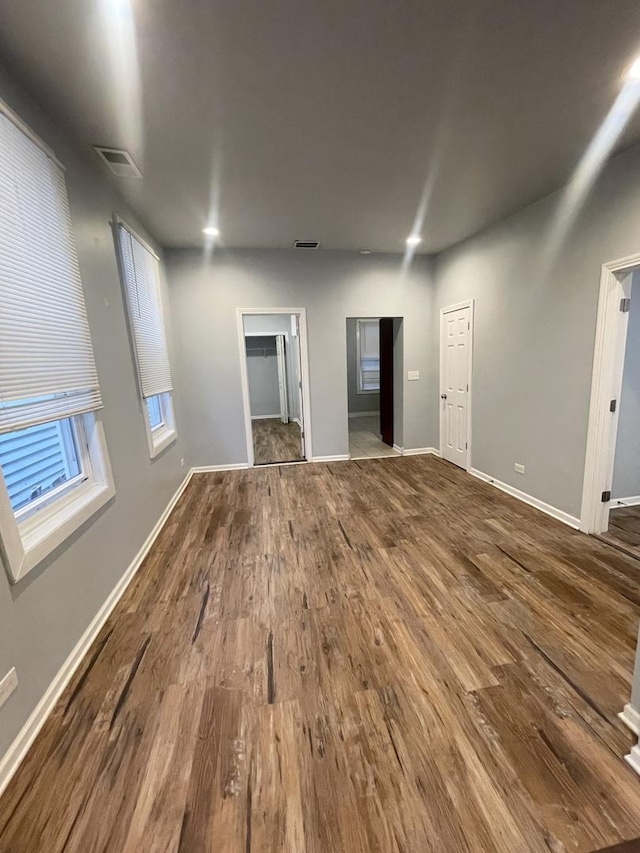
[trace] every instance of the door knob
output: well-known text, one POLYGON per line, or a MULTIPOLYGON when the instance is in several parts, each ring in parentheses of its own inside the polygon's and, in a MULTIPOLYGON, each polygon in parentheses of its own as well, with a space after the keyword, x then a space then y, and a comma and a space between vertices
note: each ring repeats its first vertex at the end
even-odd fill
POLYGON ((441 396, 441 399, 446 400, 447 398, 447 394, 445 393, 443 393, 439 396, 441 396))

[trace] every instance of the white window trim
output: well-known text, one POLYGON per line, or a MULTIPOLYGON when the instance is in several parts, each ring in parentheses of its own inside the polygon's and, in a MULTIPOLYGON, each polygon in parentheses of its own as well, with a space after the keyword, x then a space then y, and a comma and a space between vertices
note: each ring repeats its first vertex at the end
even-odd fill
POLYGON ((46 500, 39 511, 30 513, 23 521, 16 520, 4 479, 0 468, 0 535, 4 562, 10 580, 13 584, 20 580, 89 519, 116 494, 102 424, 97 413, 92 413, 76 416, 75 421, 78 428, 78 442, 83 461, 84 479, 72 489, 65 489, 58 500, 46 500))
POLYGON ((158 395, 163 419, 161 423, 155 427, 151 427, 146 398, 142 400, 143 415, 149 452, 152 459, 156 457, 177 439, 172 391, 158 395))
POLYGON ((373 322, 375 318, 358 318, 356 321, 356 350, 357 372, 357 384, 356 391, 357 395, 368 395, 379 394, 380 390, 364 389, 362 387, 362 367, 361 344, 361 324, 373 322))

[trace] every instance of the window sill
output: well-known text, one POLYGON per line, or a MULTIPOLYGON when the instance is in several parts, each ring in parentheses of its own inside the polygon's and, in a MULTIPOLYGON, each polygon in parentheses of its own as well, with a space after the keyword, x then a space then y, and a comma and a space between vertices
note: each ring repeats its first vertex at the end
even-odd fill
POLYGON ((22 550, 19 560, 7 560, 11 582, 15 583, 20 580, 61 544, 115 495, 115 489, 112 484, 94 483, 87 488, 79 489, 77 494, 71 493, 65 504, 38 522, 37 515, 20 527, 22 550))
POLYGON ((177 440, 177 431, 174 429, 170 429, 165 427, 151 432, 150 447, 150 455, 152 459, 157 456, 170 445, 177 440))

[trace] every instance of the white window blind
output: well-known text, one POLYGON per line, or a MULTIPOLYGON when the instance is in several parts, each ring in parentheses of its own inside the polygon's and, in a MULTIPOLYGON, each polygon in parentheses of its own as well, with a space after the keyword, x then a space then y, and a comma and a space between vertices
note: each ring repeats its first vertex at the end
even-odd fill
POLYGON ((380 385, 379 340, 379 320, 358 319, 358 348, 359 370, 359 391, 362 393, 379 391, 380 385))
POLYGON ((98 409, 102 405, 76 252, 73 240, 64 176, 59 165, 4 113, 0 110, 0 434, 98 409))
POLYGON ((142 396, 146 399, 172 390, 172 383, 161 294, 158 260, 122 223, 118 223, 117 229, 123 275, 142 396))

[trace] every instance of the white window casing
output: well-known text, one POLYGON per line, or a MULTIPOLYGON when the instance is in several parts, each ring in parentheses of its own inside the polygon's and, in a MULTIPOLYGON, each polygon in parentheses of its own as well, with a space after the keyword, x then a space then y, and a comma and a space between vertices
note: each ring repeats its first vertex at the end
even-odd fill
MULTIPOLYGON (((11 582, 19 581, 112 497, 115 491, 99 413, 102 403, 72 228, 63 170, 49 149, 0 101, 0 433, 16 451, 12 456, 11 477, 20 480, 21 458, 37 479, 46 465, 43 453, 18 453, 20 443, 34 434, 20 432, 39 425, 67 423, 78 458, 73 473, 62 458, 62 470, 41 494, 39 489, 13 507, 3 472, 0 467, 0 553, 11 582)), ((63 458, 68 449, 63 440, 60 445, 63 458)))
POLYGON ((142 239, 125 223, 116 217, 114 221, 120 268, 139 383, 145 429, 151 458, 156 456, 176 439, 176 432, 172 396, 173 389, 161 289, 159 261, 156 255, 142 239), (162 424, 152 426, 148 401, 153 401, 162 413, 162 424))

